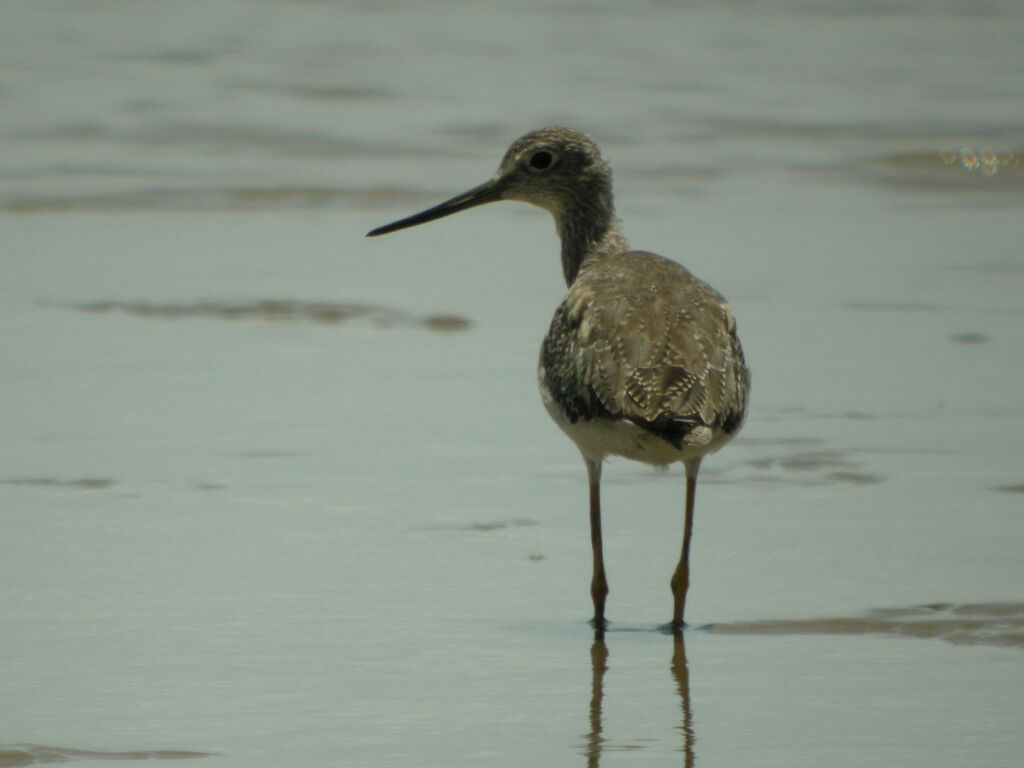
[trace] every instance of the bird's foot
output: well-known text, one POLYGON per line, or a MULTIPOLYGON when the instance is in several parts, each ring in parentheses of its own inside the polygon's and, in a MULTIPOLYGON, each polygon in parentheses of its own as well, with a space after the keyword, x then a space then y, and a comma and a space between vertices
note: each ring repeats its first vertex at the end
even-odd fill
POLYGON ((680 620, 674 620, 670 622, 659 626, 658 629, 661 633, 668 635, 676 635, 681 633, 686 627, 686 623, 680 620))

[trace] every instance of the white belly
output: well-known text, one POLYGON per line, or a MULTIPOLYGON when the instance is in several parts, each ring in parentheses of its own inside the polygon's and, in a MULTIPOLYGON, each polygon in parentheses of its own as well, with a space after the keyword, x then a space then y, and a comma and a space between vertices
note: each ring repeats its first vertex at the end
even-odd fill
POLYGON ((676 462, 689 462, 717 450, 730 440, 732 435, 705 427, 697 427, 687 435, 681 448, 677 448, 665 440, 627 420, 602 418, 571 423, 560 406, 556 403, 545 385, 542 371, 540 378, 540 391, 546 408, 551 417, 572 440, 587 459, 600 462, 608 455, 614 455, 658 466, 664 466, 676 462))

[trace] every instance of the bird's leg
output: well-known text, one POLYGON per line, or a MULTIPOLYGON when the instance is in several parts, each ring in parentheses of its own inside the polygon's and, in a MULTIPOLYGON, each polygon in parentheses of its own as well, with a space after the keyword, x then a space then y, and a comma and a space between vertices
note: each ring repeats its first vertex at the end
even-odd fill
POLYGON ((687 592, 689 584, 689 554, 692 531, 696 483, 700 462, 699 458, 685 463, 686 473, 686 495, 683 539, 681 556, 670 583, 674 599, 673 618, 670 626, 676 629, 684 627, 683 617, 687 592))
POLYGON ((602 464, 600 460, 595 461, 585 457, 588 472, 589 488, 591 539, 593 555, 593 575, 591 585, 591 591, 594 607, 594 614, 593 623, 596 630, 602 631, 605 627, 604 609, 606 597, 609 591, 604 568, 600 513, 600 481, 602 464))

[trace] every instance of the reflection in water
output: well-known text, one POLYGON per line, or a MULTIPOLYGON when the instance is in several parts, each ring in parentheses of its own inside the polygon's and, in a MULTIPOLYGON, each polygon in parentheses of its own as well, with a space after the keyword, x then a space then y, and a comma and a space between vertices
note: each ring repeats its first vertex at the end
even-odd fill
POLYGON ((882 633, 921 638, 938 638, 954 644, 973 644, 1024 647, 1024 603, 999 603, 961 604, 937 603, 907 608, 875 609, 860 617, 840 617, 794 620, 767 620, 714 624, 707 627, 711 632, 727 634, 781 635, 790 634, 822 634, 826 635, 882 633))
MULTIPOLYGON (((796 620, 767 620, 712 624, 703 629, 723 634, 772 635, 799 634, 856 634, 883 633, 922 638, 938 638, 954 644, 982 644, 1024 648, 1024 603, 1000 603, 960 604, 939 603, 905 608, 874 609, 863 616, 796 620)), ((602 752, 635 749, 637 745, 609 744, 603 735, 603 685, 608 666, 609 651, 604 641, 605 632, 597 629, 591 649, 592 681, 589 708, 589 729, 582 747, 589 768, 598 768, 602 752)), ((696 761, 694 746, 696 741, 691 707, 688 666, 683 634, 674 630, 670 669, 680 700, 683 765, 692 768, 696 761)))
POLYGON ((682 750, 684 757, 683 765, 687 768, 691 768, 695 763, 694 748, 695 736, 692 723, 692 718, 687 661, 683 636, 681 631, 676 630, 673 634, 674 641, 671 668, 677 687, 681 702, 682 718, 680 728, 683 737, 682 750))
MULTIPOLYGON (((604 632, 597 628, 591 649, 592 679, 589 718, 590 729, 586 736, 584 748, 588 768, 598 768, 605 742, 602 732, 603 681, 607 668, 608 650, 604 640, 604 632)), ((682 632, 677 630, 673 632, 673 653, 670 667, 680 699, 682 716, 680 728, 683 739, 681 748, 684 768, 691 768, 695 763, 694 743, 695 739, 692 721, 687 660, 682 632)))
POLYGON ((590 730, 587 736, 586 751, 588 768, 596 768, 599 764, 601 746, 604 740, 601 735, 602 720, 603 679, 607 666, 608 650, 602 638, 603 633, 598 630, 595 634, 595 639, 591 647, 592 675, 592 683, 589 715, 590 730))

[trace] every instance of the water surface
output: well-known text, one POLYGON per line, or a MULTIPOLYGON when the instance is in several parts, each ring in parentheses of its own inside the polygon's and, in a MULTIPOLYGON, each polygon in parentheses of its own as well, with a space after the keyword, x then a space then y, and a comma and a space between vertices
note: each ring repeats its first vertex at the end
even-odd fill
POLYGON ((3 4, 0 42, 0 357, 4 362, 0 452, 0 765, 76 762, 96 766, 189 758, 189 765, 497 766, 501 765, 1018 766, 1024 746, 1022 439, 1024 432, 1024 218, 1024 16, 1017 2, 875 3, 620 4, 271 2, 13 2, 3 4), (368 242, 364 232, 485 180, 512 138, 550 122, 578 126, 596 137, 616 171, 617 205, 633 244, 680 260, 730 299, 753 372, 753 404, 743 434, 702 468, 686 633, 663 634, 681 532, 682 474, 612 460, 604 481, 610 631, 596 643, 588 626, 589 543, 583 462, 542 411, 533 378, 538 345, 564 289, 547 214, 507 203, 368 242))

